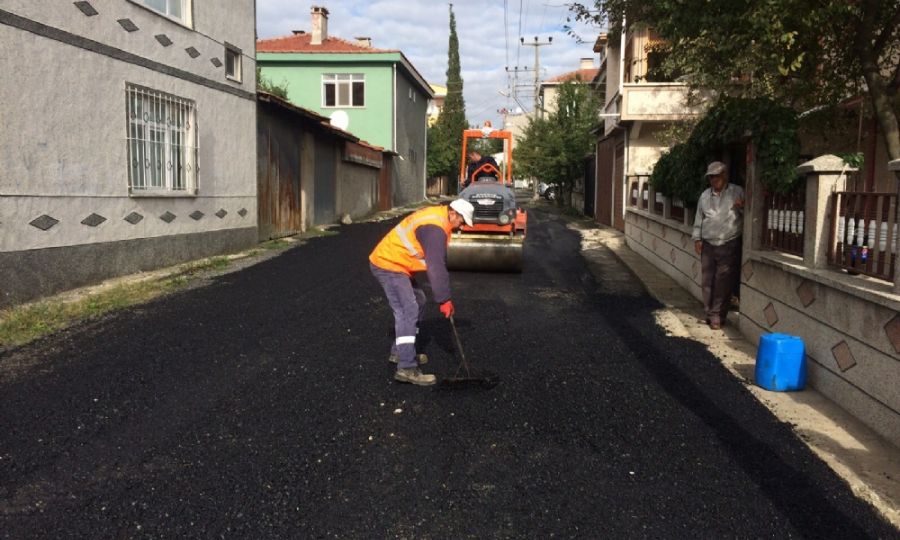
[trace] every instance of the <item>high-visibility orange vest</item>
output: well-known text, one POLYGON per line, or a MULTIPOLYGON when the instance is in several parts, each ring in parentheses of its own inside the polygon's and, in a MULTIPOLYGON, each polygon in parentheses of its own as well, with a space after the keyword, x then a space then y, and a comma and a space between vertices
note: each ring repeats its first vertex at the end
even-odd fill
POLYGON ((424 251, 415 234, 418 227, 426 225, 435 225, 444 230, 447 235, 447 243, 449 244, 452 228, 449 218, 449 206, 440 205, 425 208, 411 214, 402 220, 382 239, 369 256, 370 262, 377 267, 390 271, 411 275, 415 272, 421 272, 427 269, 424 251))

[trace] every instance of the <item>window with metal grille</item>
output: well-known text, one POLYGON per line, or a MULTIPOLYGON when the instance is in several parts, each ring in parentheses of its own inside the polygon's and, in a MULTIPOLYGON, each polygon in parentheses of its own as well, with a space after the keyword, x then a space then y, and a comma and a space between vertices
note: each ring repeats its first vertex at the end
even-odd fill
POLYGON ((364 74, 322 74, 323 85, 322 102, 324 107, 363 107, 365 103, 364 97, 365 91, 365 79, 364 74))
POLYGON ((197 185, 197 146, 196 107, 193 101, 131 84, 126 86, 128 131, 127 144, 129 164, 129 187, 132 193, 161 192, 172 192, 195 193, 197 185))

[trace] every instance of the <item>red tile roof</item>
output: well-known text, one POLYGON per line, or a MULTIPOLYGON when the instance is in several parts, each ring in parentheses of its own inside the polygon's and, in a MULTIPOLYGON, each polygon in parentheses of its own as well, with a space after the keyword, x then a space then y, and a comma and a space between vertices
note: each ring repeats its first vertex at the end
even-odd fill
POLYGON ((592 81, 599 71, 598 67, 589 69, 581 69, 563 74, 546 80, 545 83, 561 83, 575 80, 579 78, 581 82, 587 83, 592 81))
POLYGON ((379 49, 371 47, 365 47, 344 39, 331 37, 326 38, 321 45, 311 45, 312 36, 310 33, 305 33, 280 37, 257 40, 257 52, 262 53, 381 53, 398 53, 398 50, 379 49))

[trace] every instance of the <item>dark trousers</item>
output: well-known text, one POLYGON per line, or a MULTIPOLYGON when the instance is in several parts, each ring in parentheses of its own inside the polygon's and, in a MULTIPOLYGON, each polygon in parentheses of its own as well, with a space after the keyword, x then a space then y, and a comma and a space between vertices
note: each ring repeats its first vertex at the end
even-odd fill
POLYGON ((391 348, 391 353, 399 356, 398 368, 412 368, 417 367, 416 354, 416 336, 418 332, 418 323, 423 317, 426 304, 426 297, 424 292, 412 278, 401 273, 388 271, 375 266, 370 263, 370 270, 381 285, 384 291, 394 316, 395 326, 395 340, 391 348))
POLYGON ((741 252, 741 238, 736 238, 717 247, 703 240, 701 255, 702 289, 703 299, 706 316, 710 322, 720 323, 724 318, 727 312, 732 294, 737 283, 741 252))

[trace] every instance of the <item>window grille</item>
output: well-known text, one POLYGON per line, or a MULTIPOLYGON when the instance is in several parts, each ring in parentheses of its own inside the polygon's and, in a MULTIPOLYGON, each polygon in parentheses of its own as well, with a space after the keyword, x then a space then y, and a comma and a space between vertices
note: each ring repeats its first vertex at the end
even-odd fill
POLYGON ((196 108, 194 101, 134 85, 128 85, 126 89, 127 103, 128 136, 127 145, 129 165, 129 189, 133 192, 163 191, 195 193, 197 186, 197 149, 196 108))
POLYGON ((365 79, 364 74, 323 74, 322 78, 323 86, 323 107, 363 107, 365 104, 364 96, 365 92, 365 79))

